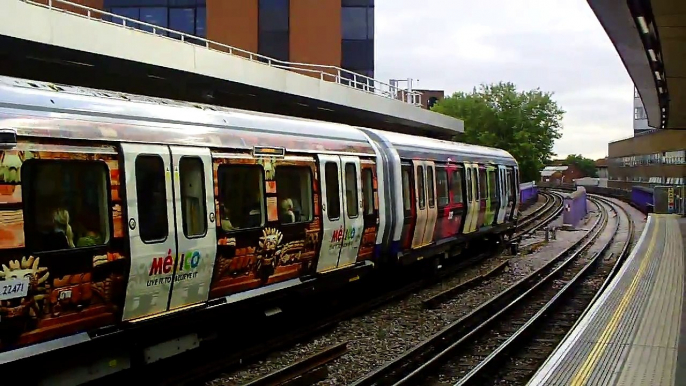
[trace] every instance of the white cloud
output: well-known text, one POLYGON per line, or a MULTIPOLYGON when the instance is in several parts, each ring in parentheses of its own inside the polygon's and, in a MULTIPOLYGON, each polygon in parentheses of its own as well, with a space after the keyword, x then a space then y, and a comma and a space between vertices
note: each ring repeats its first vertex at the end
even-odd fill
POLYGON ((607 155, 607 142, 632 135, 633 86, 613 46, 586 1, 582 0, 434 0, 428 1, 406 0, 376 0, 375 11, 376 42, 375 75, 376 79, 407 78, 419 79, 417 88, 444 89, 448 94, 458 90, 468 91, 478 84, 505 81, 512 81, 521 89, 540 88, 554 93, 554 97, 567 113, 563 122, 563 137, 556 142, 554 150, 561 158, 571 153, 580 153, 593 159, 607 155))

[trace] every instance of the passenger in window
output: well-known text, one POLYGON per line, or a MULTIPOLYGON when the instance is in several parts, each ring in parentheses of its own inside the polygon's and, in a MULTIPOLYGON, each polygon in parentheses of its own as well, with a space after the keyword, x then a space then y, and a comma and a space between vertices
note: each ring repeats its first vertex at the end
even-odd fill
POLYGON ((69 248, 75 248, 74 241, 74 236, 71 225, 69 224, 70 220, 69 213, 66 209, 60 208, 53 212, 53 216, 54 228, 55 233, 62 233, 66 239, 69 248))
POLYGON ((246 227, 251 228, 256 227, 260 227, 262 224, 262 207, 261 192, 254 190, 252 198, 253 203, 248 208, 246 217, 247 221, 246 227))
POLYGON ((288 198, 282 201, 281 206, 282 209, 281 214, 281 223, 287 224, 288 223, 292 223, 296 222, 296 216, 293 209, 293 203, 292 199, 288 198))
POLYGON ((233 230, 238 228, 234 227, 230 220, 230 211, 228 207, 223 205, 222 204, 221 217, 221 226, 223 230, 227 232, 233 230))

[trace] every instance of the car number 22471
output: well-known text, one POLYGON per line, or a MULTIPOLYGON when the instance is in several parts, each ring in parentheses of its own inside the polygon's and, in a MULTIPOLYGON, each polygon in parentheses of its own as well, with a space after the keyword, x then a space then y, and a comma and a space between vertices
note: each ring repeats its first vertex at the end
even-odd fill
POLYGON ((0 300, 7 300, 26 296, 28 293, 29 283, 29 279, 12 279, 8 280, 0 280, 0 300))

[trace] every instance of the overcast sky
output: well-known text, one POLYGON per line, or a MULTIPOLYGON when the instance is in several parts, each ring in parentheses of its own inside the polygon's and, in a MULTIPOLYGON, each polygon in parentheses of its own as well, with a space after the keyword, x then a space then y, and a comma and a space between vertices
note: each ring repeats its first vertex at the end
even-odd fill
POLYGON ((560 158, 574 152, 595 159, 607 156, 607 142, 633 135, 633 85, 615 49, 585 0, 377 0, 375 7, 375 78, 382 80, 411 77, 419 80, 415 88, 444 89, 448 95, 458 90, 469 91, 478 84, 505 81, 513 82, 521 89, 540 88, 554 93, 553 97, 566 113, 563 122, 562 138, 556 142, 554 150, 560 158))

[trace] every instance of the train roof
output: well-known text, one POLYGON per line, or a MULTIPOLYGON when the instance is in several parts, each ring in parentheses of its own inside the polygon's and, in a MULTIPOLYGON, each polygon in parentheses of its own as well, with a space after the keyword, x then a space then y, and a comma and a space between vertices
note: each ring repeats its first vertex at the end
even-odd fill
POLYGON ((508 152, 504 150, 496 148, 442 140, 384 131, 373 129, 361 128, 361 130, 367 133, 372 137, 392 145, 398 151, 400 158, 411 159, 424 159, 442 162, 469 162, 494 163, 512 166, 518 166, 515 158, 508 152))
POLYGON ((374 155, 373 149, 362 132, 348 125, 201 104, 108 91, 0 76, 0 126, 16 128, 18 135, 69 139, 153 143, 251 149, 255 146, 283 147, 290 151, 326 153, 353 153, 374 155))

